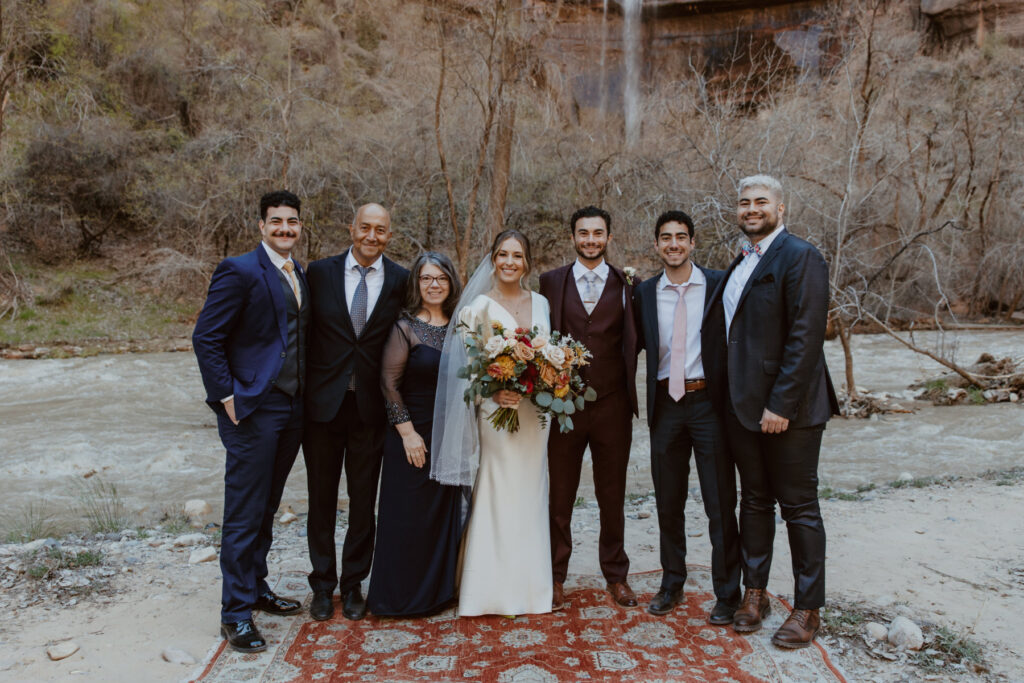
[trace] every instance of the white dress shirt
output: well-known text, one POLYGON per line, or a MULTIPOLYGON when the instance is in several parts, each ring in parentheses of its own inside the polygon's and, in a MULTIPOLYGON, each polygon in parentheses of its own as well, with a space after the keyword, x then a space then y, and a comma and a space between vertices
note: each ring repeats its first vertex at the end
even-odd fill
MULTIPOLYGON (((385 279, 383 256, 379 256, 377 260, 371 265, 372 270, 366 273, 367 297, 367 304, 366 315, 369 320, 383 287, 385 279)), ((350 248, 345 261, 345 286, 346 304, 350 313, 355 292, 359 284, 361 276, 356 266, 359 265, 350 248)))
POLYGON ((726 325, 727 337, 742 293, 747 282, 763 256, 779 233, 785 228, 780 224, 774 231, 757 243, 761 251, 760 255, 754 252, 747 254, 733 270, 730 275, 723 292, 722 299, 726 325))
MULTIPOLYGON (((683 294, 686 307, 686 343, 685 347, 686 359, 684 370, 686 380, 693 380, 705 378, 701 355, 701 339, 700 335, 706 294, 706 277, 697 265, 692 265, 691 274, 683 294)), ((657 375, 658 380, 666 379, 670 376, 672 339, 675 311, 679 296, 675 287, 663 272, 657 284, 657 306, 659 341, 659 361, 657 375)))
POLYGON ((608 277, 609 269, 607 262, 603 260, 592 270, 588 268, 577 259, 574 264, 572 271, 581 300, 584 304, 585 309, 587 308, 585 299, 586 283, 585 276, 589 273, 593 273, 596 277, 594 284, 594 288, 596 296, 593 302, 593 306, 587 311, 588 315, 592 313, 593 309, 600 299, 608 277))

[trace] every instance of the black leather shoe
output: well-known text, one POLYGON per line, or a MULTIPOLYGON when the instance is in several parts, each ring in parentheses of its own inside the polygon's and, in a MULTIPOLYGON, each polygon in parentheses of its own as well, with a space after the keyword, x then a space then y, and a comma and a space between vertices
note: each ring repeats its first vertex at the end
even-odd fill
POLYGON ((708 617, 708 623, 712 625, 727 625, 733 623, 734 615, 739 606, 739 600, 729 601, 717 600, 708 617))
POLYGON ((665 615, 672 611, 673 608, 683 600, 683 588, 673 591, 662 588, 658 592, 652 599, 648 607, 648 612, 655 615, 665 615))
POLYGON ((233 623, 221 623, 221 636, 227 640, 230 647, 238 652, 249 653, 261 652, 267 650, 267 644, 251 618, 233 623))
POLYGON ((333 591, 322 590, 315 591, 310 606, 310 614, 313 619, 319 621, 329 620, 334 615, 333 595, 333 591))
POLYGON ((258 598, 254 608, 270 614, 282 616, 296 614, 301 611, 301 604, 297 601, 281 597, 271 591, 267 591, 258 598))
POLYGON ((365 617, 367 608, 365 600, 362 595, 359 585, 348 591, 342 595, 342 612, 345 617, 350 620, 359 620, 365 617))

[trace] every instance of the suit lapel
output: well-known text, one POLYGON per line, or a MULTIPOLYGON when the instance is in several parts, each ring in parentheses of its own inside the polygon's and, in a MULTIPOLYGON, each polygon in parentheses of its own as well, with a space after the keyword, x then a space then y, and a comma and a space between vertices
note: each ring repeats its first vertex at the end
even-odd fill
POLYGON ((338 308, 342 314, 342 318, 347 329, 354 339, 355 335, 354 326, 353 328, 346 298, 345 275, 345 265, 349 251, 348 250, 333 258, 331 265, 331 277, 338 308))
POLYGON ((397 285, 399 278, 393 263, 385 257, 382 257, 382 261, 384 273, 384 281, 383 286, 375 303, 373 310, 368 316, 364 327, 364 331, 371 325, 377 316, 379 311, 385 306, 386 299, 397 285))
POLYGON ((555 278, 555 300, 552 304, 551 308, 552 324, 552 329, 556 330, 560 330, 564 329, 562 316, 565 303, 565 298, 568 294, 569 285, 572 278, 572 273, 573 267, 571 263, 569 266, 564 266, 564 271, 561 276, 555 278))
POLYGON ((280 279, 277 273, 277 269, 272 263, 261 243, 257 250, 257 258, 263 272, 263 279, 268 288, 274 307, 282 341, 287 347, 287 311, 280 279))
POLYGON ((642 313, 645 330, 645 339, 654 341, 654 348, 658 349, 660 345, 660 339, 657 308, 658 286, 660 281, 661 273, 656 278, 649 281, 649 290, 642 298, 644 303, 642 313))
POLYGON ((780 233, 773 241, 766 253, 762 256, 759 262, 747 280, 742 291, 735 310, 739 311, 747 295, 756 281, 762 276, 769 265, 777 256, 783 243, 788 236, 788 233, 784 228, 780 233))

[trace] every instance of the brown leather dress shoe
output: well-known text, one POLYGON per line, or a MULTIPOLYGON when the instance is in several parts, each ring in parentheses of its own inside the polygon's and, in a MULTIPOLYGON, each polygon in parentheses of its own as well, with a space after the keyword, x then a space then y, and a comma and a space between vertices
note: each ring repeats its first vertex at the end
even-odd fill
POLYGON ((615 602, 622 606, 628 607, 632 607, 638 604, 634 593, 625 580, 624 582, 609 583, 607 587, 615 602))
POLYGON ((815 637, 820 627, 819 609, 809 610, 795 609, 775 633, 772 638, 772 643, 782 648, 793 649, 805 648, 809 646, 815 637))
POLYGON ((758 631, 762 626, 762 621, 770 613, 770 604, 765 589, 746 588, 740 607, 734 614, 733 623, 733 630, 739 633, 750 633, 758 631))
POLYGON ((563 585, 561 582, 553 582, 552 611, 559 611, 565 607, 565 597, 563 585))

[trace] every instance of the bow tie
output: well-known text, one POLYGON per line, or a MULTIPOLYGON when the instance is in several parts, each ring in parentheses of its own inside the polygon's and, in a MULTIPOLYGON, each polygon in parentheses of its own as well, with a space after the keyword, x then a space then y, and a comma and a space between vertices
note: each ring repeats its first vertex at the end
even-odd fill
POLYGON ((754 244, 750 242, 744 242, 741 246, 742 254, 746 256, 753 253, 761 257, 762 251, 760 244, 754 244))

